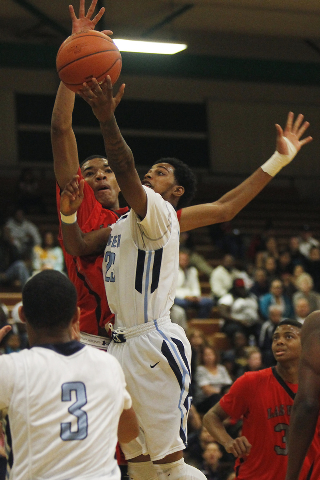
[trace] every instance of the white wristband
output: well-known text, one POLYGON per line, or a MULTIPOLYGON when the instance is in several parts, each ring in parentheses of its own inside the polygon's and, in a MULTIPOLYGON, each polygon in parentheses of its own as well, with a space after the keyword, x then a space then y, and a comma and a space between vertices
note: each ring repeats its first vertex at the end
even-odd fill
POLYGON ((61 219, 62 223, 69 224, 74 224, 77 220, 77 212, 73 213, 74 214, 68 215, 69 216, 64 215, 60 212, 61 219))
POLYGON ((267 173, 271 176, 275 176, 282 168, 292 161, 296 154, 297 150, 295 146, 285 137, 283 137, 287 144, 289 153, 287 155, 281 154, 277 151, 272 155, 270 159, 265 162, 261 167, 263 171, 267 173))

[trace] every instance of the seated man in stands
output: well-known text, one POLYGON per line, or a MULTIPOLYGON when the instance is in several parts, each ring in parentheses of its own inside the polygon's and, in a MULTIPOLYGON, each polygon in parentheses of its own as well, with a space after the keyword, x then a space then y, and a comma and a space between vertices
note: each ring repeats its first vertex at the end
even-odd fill
POLYGON ((213 299, 210 297, 201 296, 201 289, 198 271, 195 267, 189 265, 190 259, 189 251, 185 249, 180 249, 179 256, 179 269, 177 289, 176 288, 175 304, 187 309, 191 307, 197 309, 197 316, 200 318, 209 318, 211 315, 211 310, 213 306, 213 299))

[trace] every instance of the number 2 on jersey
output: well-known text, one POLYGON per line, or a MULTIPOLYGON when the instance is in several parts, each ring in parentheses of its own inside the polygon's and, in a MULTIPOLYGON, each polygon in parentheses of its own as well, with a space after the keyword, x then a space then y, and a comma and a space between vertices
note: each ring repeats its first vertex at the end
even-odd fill
POLYGON ((115 253, 113 252, 107 251, 104 258, 106 265, 105 281, 108 282, 115 282, 115 278, 114 273, 112 270, 110 270, 113 265, 115 262, 115 253))
POLYGON ((82 440, 86 438, 88 433, 88 420, 87 413, 80 408, 87 404, 87 398, 85 385, 81 382, 68 382, 61 385, 61 402, 71 402, 71 392, 74 391, 76 396, 76 401, 68 408, 68 412, 73 415, 77 418, 77 431, 72 431, 71 426, 72 428, 71 422, 61 423, 61 427, 60 436, 63 441, 82 440))

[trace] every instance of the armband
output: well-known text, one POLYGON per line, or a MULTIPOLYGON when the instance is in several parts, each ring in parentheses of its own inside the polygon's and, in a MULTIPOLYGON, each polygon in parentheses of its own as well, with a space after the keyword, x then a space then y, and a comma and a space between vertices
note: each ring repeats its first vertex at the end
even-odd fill
POLYGON ((63 214, 60 211, 61 221, 62 223, 67 224, 72 224, 76 223, 77 219, 77 212, 76 212, 72 214, 67 216, 63 214))
POLYGON ((297 153, 296 147, 285 137, 283 137, 287 144, 289 152, 288 155, 281 154, 277 151, 261 166, 262 170, 267 173, 272 177, 276 175, 283 167, 290 163, 297 153))

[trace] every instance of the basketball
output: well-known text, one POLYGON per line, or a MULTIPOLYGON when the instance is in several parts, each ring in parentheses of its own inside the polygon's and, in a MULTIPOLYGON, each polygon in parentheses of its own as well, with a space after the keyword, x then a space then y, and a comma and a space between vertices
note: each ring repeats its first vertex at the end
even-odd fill
POLYGON ((94 77, 99 82, 109 75, 113 84, 116 82, 120 74, 122 66, 122 60, 121 55, 116 45, 104 34, 100 32, 92 30, 84 33, 75 34, 70 36, 63 42, 58 51, 56 59, 56 66, 59 77, 64 84, 71 90, 75 92, 79 90, 85 81, 90 87, 90 80, 94 77))

